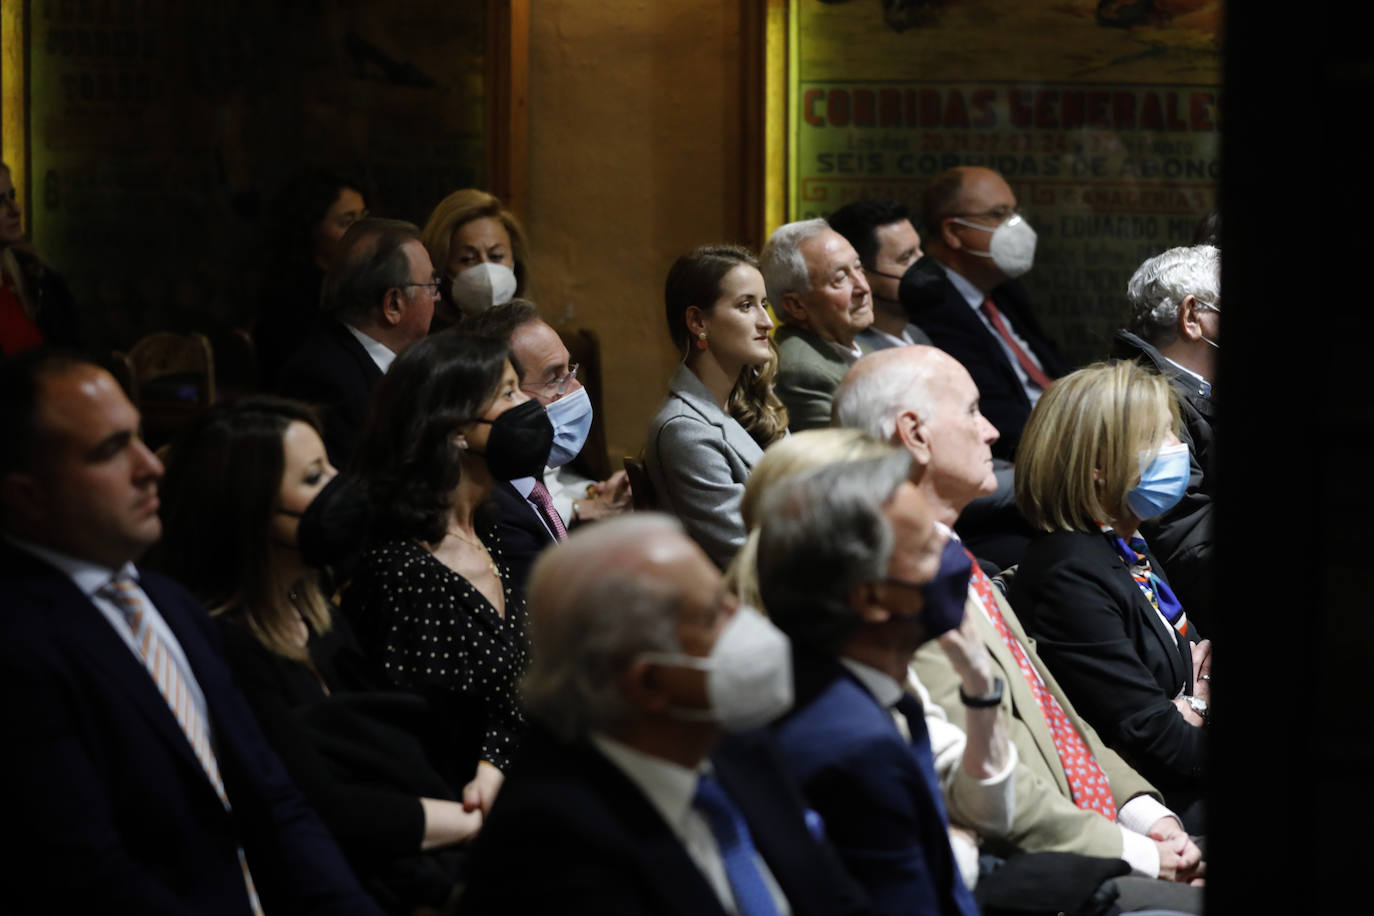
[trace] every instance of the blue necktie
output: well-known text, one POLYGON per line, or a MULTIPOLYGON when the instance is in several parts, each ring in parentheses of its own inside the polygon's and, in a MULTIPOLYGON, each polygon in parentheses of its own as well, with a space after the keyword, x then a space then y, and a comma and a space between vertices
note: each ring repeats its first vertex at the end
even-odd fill
POLYGON ((710 775, 701 775, 692 803, 706 818, 718 843, 728 881, 731 886, 740 916, 777 916, 778 912, 773 899, 754 860, 755 848, 742 815, 717 782, 710 775))

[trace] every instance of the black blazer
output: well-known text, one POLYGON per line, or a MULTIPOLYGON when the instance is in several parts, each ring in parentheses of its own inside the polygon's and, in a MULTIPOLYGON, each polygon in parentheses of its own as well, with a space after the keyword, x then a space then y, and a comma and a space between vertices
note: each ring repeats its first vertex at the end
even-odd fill
POLYGON ((0 773, 9 789, 8 832, 20 840, 5 859, 6 911, 247 915, 250 910, 235 847, 242 846, 266 912, 376 914, 381 912, 360 889, 332 838, 285 774, 232 681, 209 616, 182 588, 156 574, 143 573, 140 584, 175 634, 205 696, 218 764, 233 811, 227 814, 169 708, 144 667, 93 604, 61 572, 0 541, 0 689, 5 697, 0 727, 8 743, 0 773))
MULTIPOLYGON (((1200 787, 1206 753, 1207 730, 1188 724, 1171 702, 1181 692, 1191 694, 1194 686, 1190 643, 1199 639, 1195 628, 1177 642, 1129 574, 1128 566, 1099 533, 1058 531, 1037 536, 1027 548, 1010 587, 1010 601, 1039 652, 1080 714, 1095 728, 1103 740, 1170 797, 1171 804, 1200 787)), ((1158 563, 1151 557, 1152 567, 1159 573, 1158 563)))
POLYGON ((298 351, 281 367, 275 388, 279 394, 313 404, 321 410, 324 426, 324 440, 331 463, 341 469, 346 469, 367 417, 372 392, 382 375, 372 358, 343 323, 333 317, 325 317, 298 351))
MULTIPOLYGON (((927 333, 935 345, 963 363, 979 390, 981 412, 998 430, 1001 438, 992 446, 995 457, 1012 459, 1032 406, 997 337, 985 326, 951 282, 942 264, 933 257, 924 257, 903 276, 898 294, 911 320, 927 333)), ((1025 340, 1051 380, 1066 374, 1069 368, 1034 318, 1027 295, 1019 281, 1011 280, 991 291, 991 299, 1014 331, 1025 340)))
POLYGON ((491 498, 498 511, 497 525, 503 552, 512 577, 512 585, 523 595, 531 568, 539 553, 555 541, 534 508, 508 481, 496 482, 491 491, 491 498))
MULTIPOLYGON (((466 914, 560 913, 566 916, 613 914, 620 916, 723 916, 723 907, 673 832, 635 785, 588 743, 567 744, 534 726, 528 732, 518 760, 472 850, 470 880, 458 912, 466 914)), ((729 737, 711 758, 717 778, 741 809, 757 847, 797 915, 869 912, 863 896, 828 847, 813 839, 803 819, 802 801, 780 768, 773 745, 764 733, 729 737)))

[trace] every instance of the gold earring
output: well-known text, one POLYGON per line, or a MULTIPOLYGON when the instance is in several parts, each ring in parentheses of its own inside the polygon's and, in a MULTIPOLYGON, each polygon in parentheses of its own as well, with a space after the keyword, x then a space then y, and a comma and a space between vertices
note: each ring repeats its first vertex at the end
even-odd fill
POLYGON ((707 333, 703 330, 698 333, 696 344, 697 349, 702 350, 707 349, 707 333))

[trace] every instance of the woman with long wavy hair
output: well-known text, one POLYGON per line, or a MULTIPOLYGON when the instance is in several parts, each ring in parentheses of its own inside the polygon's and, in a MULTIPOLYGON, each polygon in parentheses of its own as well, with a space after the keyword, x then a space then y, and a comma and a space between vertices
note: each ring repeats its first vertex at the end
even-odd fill
POLYGON ((669 382, 669 393, 651 423, 645 448, 645 462, 660 506, 679 517, 687 531, 719 566, 725 567, 747 536, 739 511, 746 479, 768 445, 786 435, 788 413, 772 389, 777 370, 777 354, 769 335, 773 326, 758 262, 746 249, 734 246, 705 246, 679 258, 669 272, 665 286, 665 312, 669 334, 684 358, 669 382))

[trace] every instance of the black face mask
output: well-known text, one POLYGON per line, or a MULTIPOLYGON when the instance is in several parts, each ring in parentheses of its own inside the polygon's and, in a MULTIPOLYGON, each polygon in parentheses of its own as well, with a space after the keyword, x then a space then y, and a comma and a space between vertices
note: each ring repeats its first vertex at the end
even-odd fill
POLYGON ((539 476, 546 466, 554 438, 554 429, 543 406, 537 400, 531 399, 502 413, 494 420, 479 419, 475 422, 491 424, 485 453, 473 452, 484 457, 491 476, 499 482, 539 476))
POLYGON ((280 508, 276 511, 300 518, 297 530, 297 547, 305 564, 314 569, 345 566, 361 552, 368 538, 369 512, 366 495, 358 481, 339 473, 323 487, 301 514, 280 508))

